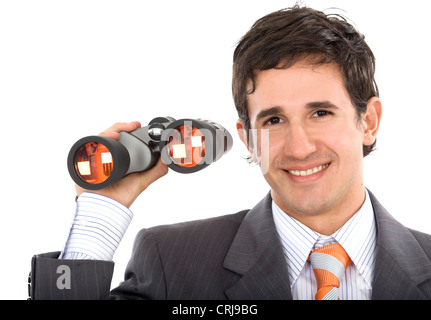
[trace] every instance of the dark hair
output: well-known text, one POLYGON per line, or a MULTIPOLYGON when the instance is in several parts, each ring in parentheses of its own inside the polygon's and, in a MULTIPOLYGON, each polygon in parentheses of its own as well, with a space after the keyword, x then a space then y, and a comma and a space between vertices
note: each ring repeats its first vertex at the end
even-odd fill
MULTIPOLYGON (((305 58, 313 65, 320 65, 330 63, 334 63, 338 65, 351 100, 357 112, 359 122, 360 115, 365 112, 368 100, 374 96, 379 96, 378 88, 374 78, 375 68, 375 58, 371 50, 366 43, 363 36, 343 17, 337 14, 329 15, 307 7, 294 6, 294 7, 277 11, 267 15, 256 21, 249 31, 241 38, 234 52, 232 90, 234 102, 239 116, 242 121, 246 130, 250 129, 250 123, 247 106, 247 96, 255 91, 255 74, 260 71, 276 68, 282 69, 290 67, 297 62, 305 58)), ((366 156, 375 148, 376 140, 371 146, 363 146, 363 155, 366 156)))

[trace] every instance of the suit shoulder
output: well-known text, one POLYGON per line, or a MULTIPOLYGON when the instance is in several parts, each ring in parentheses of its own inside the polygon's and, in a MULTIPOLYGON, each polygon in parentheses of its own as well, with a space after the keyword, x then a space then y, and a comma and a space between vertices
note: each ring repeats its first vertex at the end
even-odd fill
POLYGON ((189 221, 171 224, 157 226, 140 230, 136 238, 137 243, 150 239, 159 245, 161 250, 164 245, 172 246, 187 245, 187 246, 200 245, 211 242, 217 241, 219 245, 224 242, 228 242, 232 240, 245 216, 249 210, 243 210, 236 213, 203 219, 189 221))
POLYGON ((229 231, 236 231, 249 210, 244 210, 239 212, 232 214, 225 215, 202 219, 189 221, 166 225, 157 226, 147 229, 156 237, 168 233, 179 235, 182 234, 187 234, 189 235, 205 233, 216 233, 223 229, 225 234, 229 231))

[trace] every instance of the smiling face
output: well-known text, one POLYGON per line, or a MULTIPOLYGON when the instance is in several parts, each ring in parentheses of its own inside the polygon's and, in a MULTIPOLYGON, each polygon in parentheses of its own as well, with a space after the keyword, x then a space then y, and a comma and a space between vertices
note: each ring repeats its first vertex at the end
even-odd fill
MULTIPOLYGON (((352 216, 364 202, 363 169, 363 144, 369 145, 374 142, 380 118, 380 101, 376 98, 370 99, 367 112, 358 119, 357 113, 345 88, 341 74, 335 64, 327 64, 319 66, 310 66, 303 61, 287 69, 272 69, 258 72, 256 76, 256 90, 248 96, 248 109, 251 127, 257 131, 257 139, 253 141, 255 158, 259 163, 265 178, 271 187, 272 198, 280 208, 300 221, 312 220, 323 215, 331 215, 334 224, 340 219, 344 220, 346 215, 352 216), (261 145, 266 134, 268 143, 261 145)), ((242 140, 247 144, 240 119, 237 126, 242 140)))

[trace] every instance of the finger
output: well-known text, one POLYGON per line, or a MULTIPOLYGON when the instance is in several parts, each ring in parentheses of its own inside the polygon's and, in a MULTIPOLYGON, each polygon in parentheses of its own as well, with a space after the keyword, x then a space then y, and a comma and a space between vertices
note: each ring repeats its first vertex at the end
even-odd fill
POLYGON ((126 122, 128 123, 119 122, 115 124, 105 131, 112 132, 116 132, 118 133, 124 131, 132 131, 136 129, 141 127, 141 125, 139 121, 134 121, 132 122, 126 122))
POLYGON ((141 192, 145 190, 148 186, 154 182, 168 173, 169 169, 167 165, 163 162, 161 158, 159 158, 159 159, 155 166, 149 170, 141 173, 139 173, 140 177, 140 188, 141 192))
POLYGON ((137 129, 141 127, 141 125, 139 121, 133 121, 135 122, 121 123, 117 123, 112 126, 99 134, 99 135, 109 137, 116 139, 119 137, 118 133, 124 131, 129 132, 137 129))

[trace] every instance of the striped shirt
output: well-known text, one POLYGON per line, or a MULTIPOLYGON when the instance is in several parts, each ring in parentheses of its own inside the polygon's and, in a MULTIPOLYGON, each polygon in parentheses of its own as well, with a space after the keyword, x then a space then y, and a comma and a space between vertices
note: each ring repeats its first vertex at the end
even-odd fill
POLYGON ((340 243, 352 260, 352 264, 348 267, 340 282, 339 297, 343 300, 371 300, 372 283, 375 260, 376 242, 376 229, 373 208, 366 190, 366 200, 358 212, 343 225, 340 229, 330 236, 321 235, 301 223, 282 211, 273 201, 272 206, 273 216, 277 231, 281 241, 288 269, 293 299, 304 300, 313 300, 317 289, 315 277, 310 262, 306 260, 312 250, 331 243, 340 243))
POLYGON ((116 250, 128 227, 133 217, 133 213, 126 207, 114 200, 94 193, 82 193, 77 200, 77 204, 76 211, 70 232, 65 247, 60 255, 59 259, 85 259, 104 260, 111 261, 116 250))

